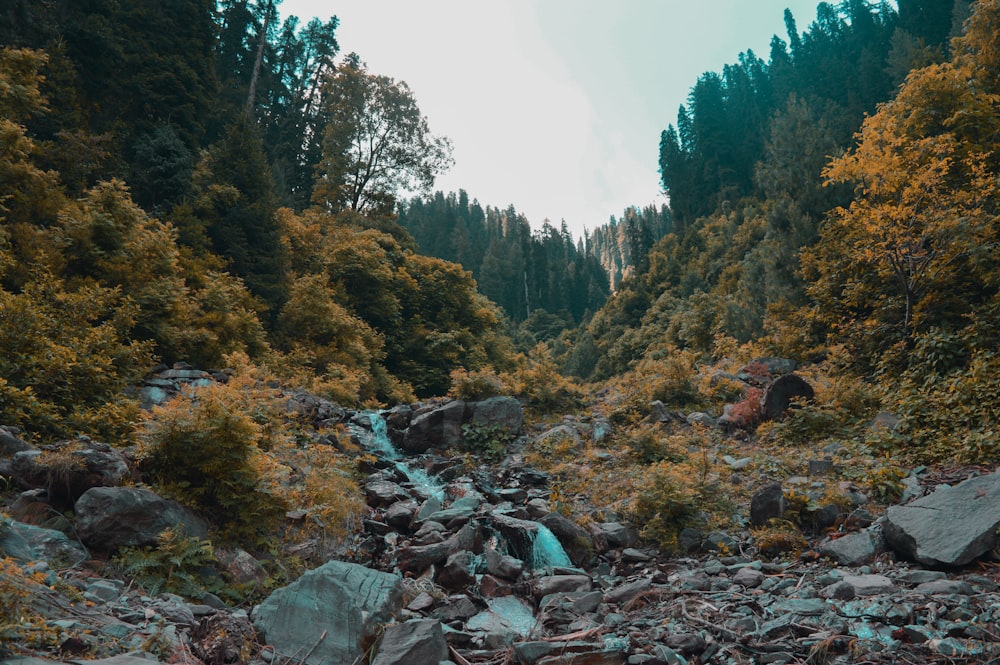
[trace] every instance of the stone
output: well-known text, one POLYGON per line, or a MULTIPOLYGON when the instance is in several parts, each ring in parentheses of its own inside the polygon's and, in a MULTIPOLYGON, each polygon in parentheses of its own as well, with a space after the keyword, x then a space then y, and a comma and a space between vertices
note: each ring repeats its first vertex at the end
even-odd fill
POLYGON ((59 531, 26 524, 0 517, 0 553, 25 562, 43 560, 56 567, 72 567, 89 558, 89 554, 83 546, 59 531))
POLYGON ((887 510, 883 527, 886 542, 903 557, 930 566, 962 566, 997 548, 1000 543, 997 533, 1000 522, 1000 472, 972 478, 951 487, 939 486, 934 492, 902 506, 892 506, 887 510))
POLYGON ((524 411, 522 405, 516 398, 509 396, 498 396, 468 403, 465 419, 469 424, 483 426, 493 426, 501 428, 510 436, 515 436, 520 433, 524 422, 524 411))
POLYGON ((855 531, 839 538, 826 540, 817 547, 817 551, 822 555, 835 560, 838 564, 846 566, 858 566, 869 563, 874 560, 875 556, 885 549, 880 535, 867 530, 855 531))
POLYGON ((551 512, 537 520, 537 521, 547 527, 556 537, 574 565, 579 566, 585 566, 590 560, 593 555, 593 546, 588 532, 571 520, 556 512, 551 512))
POLYGON ((164 499, 148 489, 133 487, 95 487, 86 491, 75 503, 76 529, 85 546, 103 552, 112 552, 124 547, 142 546, 155 544, 159 535, 167 528, 180 529, 186 536, 204 539, 208 537, 208 529, 204 521, 185 508, 175 502, 164 499))
POLYGON ((732 581, 747 588, 755 588, 761 585, 766 576, 763 572, 749 567, 744 567, 737 571, 733 577, 732 581))
POLYGON ((466 624, 467 630, 485 633, 484 641, 487 647, 495 649, 505 648, 514 642, 530 636, 537 622, 532 608, 522 600, 513 595, 487 600, 487 609, 470 618, 466 624))
POLYGON ((395 503, 409 498, 408 492, 398 484, 389 480, 382 478, 375 478, 365 482, 365 491, 367 504, 374 508, 389 506, 395 503))
POLYGON ((472 585, 475 581, 476 556, 466 550, 462 550, 449 555, 445 563, 438 573, 437 583, 444 588, 455 591, 460 590, 472 585))
POLYGON ((637 596, 651 589, 652 587, 652 581, 648 578, 641 578, 632 582, 614 588, 606 592, 604 598, 607 603, 621 606, 626 604, 637 596))
POLYGON ((448 659, 448 652, 440 621, 429 619, 421 619, 388 626, 383 634, 382 639, 372 665, 397 665, 405 663, 436 665, 448 659))
POLYGON ((397 557, 397 565, 402 572, 421 573, 426 570, 432 565, 446 560, 448 556, 462 550, 470 550, 474 548, 477 537, 477 530, 472 524, 463 526, 460 530, 443 541, 426 545, 408 546, 401 548, 397 557))
POLYGON ((276 652, 308 665, 351 665, 362 657, 365 642, 376 634, 379 627, 402 609, 403 586, 401 577, 345 562, 332 561, 308 572, 291 584, 274 592, 253 610, 252 617, 254 625, 276 652))
POLYGON ((588 575, 576 574, 569 574, 565 575, 557 575, 545 576, 534 579, 531 584, 532 592, 535 597, 539 599, 550 594, 562 592, 575 592, 590 591, 593 583, 591 579, 588 575))
POLYGON ((888 578, 882 575, 872 574, 866 575, 845 575, 842 581, 853 587, 856 596, 863 596, 889 594, 893 593, 896 588, 892 581, 888 578))
POLYGON ((511 556, 502 554, 491 548, 486 548, 484 554, 486 565, 488 572, 501 578, 512 581, 517 580, 521 575, 524 569, 524 561, 511 556))
POLYGON ((940 580, 929 581, 920 584, 913 590, 917 593, 921 593, 931 595, 948 594, 963 595, 971 595, 976 592, 971 585, 961 580, 938 579, 940 580))
POLYGON ((404 450, 411 453, 423 453, 432 448, 459 448, 463 441, 462 426, 464 422, 466 403, 455 399, 439 407, 413 417, 402 438, 401 445, 404 450))
POLYGON ((754 494, 751 499, 750 512, 750 521, 753 526, 765 526, 769 520, 782 517, 788 504, 784 496, 781 484, 775 482, 765 486, 754 494))
POLYGON ((777 420, 783 417, 786 412, 796 399, 810 401, 814 398, 814 389, 802 378, 793 374, 786 374, 773 381, 765 390, 762 400, 762 417, 765 421, 770 420, 777 420))
POLYGON ((120 486, 132 474, 123 452, 107 444, 93 441, 86 436, 73 440, 61 441, 43 450, 27 450, 15 453, 12 459, 12 469, 14 480, 25 489, 45 488, 54 502, 70 505, 90 488, 120 486))
POLYGON ((638 543, 639 539, 637 531, 629 525, 619 522, 606 522, 597 524, 609 547, 617 548, 632 547, 638 543))

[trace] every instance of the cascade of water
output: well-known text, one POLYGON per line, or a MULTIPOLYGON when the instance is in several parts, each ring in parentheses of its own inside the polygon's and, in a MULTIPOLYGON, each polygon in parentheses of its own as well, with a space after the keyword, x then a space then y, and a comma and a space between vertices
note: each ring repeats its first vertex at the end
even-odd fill
POLYGON ((535 570, 551 567, 572 567, 572 563, 565 551, 554 534, 544 525, 539 524, 532 543, 531 568, 535 570))
POLYGON ((413 468, 401 460, 401 455, 388 437, 386 420, 377 412, 370 412, 369 419, 372 430, 371 445, 375 450, 382 453, 385 458, 395 463, 395 467, 407 477, 417 490, 428 496, 433 496, 442 501, 445 499, 444 485, 439 478, 429 475, 423 468, 413 468))

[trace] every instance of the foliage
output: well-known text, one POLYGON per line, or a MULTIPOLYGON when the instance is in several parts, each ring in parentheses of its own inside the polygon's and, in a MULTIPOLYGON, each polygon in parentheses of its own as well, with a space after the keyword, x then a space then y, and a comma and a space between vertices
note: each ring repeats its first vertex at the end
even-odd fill
POLYGON ((433 136, 406 83, 368 73, 355 54, 351 54, 324 87, 325 109, 329 119, 323 133, 323 156, 318 168, 319 175, 313 195, 313 201, 333 211, 346 209, 378 215, 391 212, 396 192, 430 188, 436 175, 447 169, 452 164, 450 143, 446 138, 433 136))
POLYGON ((682 434, 669 434, 657 423, 643 423, 629 430, 625 439, 625 446, 631 455, 638 463, 646 465, 663 461, 674 462, 681 462, 687 459, 688 452, 687 447, 690 443, 688 435, 682 434))
POLYGON ((503 459, 507 452, 508 444, 512 438, 510 433, 502 425, 470 423, 462 426, 463 440, 463 448, 485 462, 490 463, 496 463, 503 459))
POLYGON ((630 515, 635 524, 642 525, 641 535, 668 549, 676 547, 676 538, 680 530, 692 522, 702 502, 702 488, 698 485, 701 475, 694 465, 663 460, 643 469, 637 482, 630 515))
POLYGON ((885 463, 870 470, 865 477, 865 484, 871 494, 872 498, 883 503, 893 503, 899 500, 905 488, 901 481, 908 476, 908 472, 886 459, 885 463))
POLYGON ((779 519, 771 519, 767 525, 756 528, 752 530, 755 545, 761 554, 772 557, 789 554, 794 555, 808 548, 808 542, 800 529, 792 521, 779 519))
POLYGON ((216 525, 229 531, 233 536, 248 541, 276 526, 284 507, 281 497, 265 490, 262 476, 267 464, 264 452, 275 445, 275 433, 271 432, 264 393, 251 394, 253 378, 245 375, 233 379, 227 384, 213 384, 182 395, 163 406, 155 407, 148 421, 140 443, 139 456, 142 468, 162 490, 213 519, 216 525))
POLYGON ((116 290, 86 285, 70 292, 57 277, 41 272, 17 294, 0 288, 0 346, 5 350, 0 359, 0 415, 4 422, 24 428, 46 438, 64 437, 84 433, 106 440, 121 440, 130 429, 137 414, 137 404, 121 394, 124 387, 141 376, 151 364, 150 344, 131 341, 128 334, 135 320, 136 308, 116 290))
POLYGON ((580 391, 572 382, 560 375, 548 347, 542 343, 533 348, 528 356, 518 354, 515 371, 501 373, 502 381, 529 408, 540 414, 573 411, 580 407, 582 399, 580 391))
POLYGON ((155 546, 125 548, 114 557, 113 564, 121 568, 123 573, 140 585, 149 595, 154 596, 164 592, 174 593, 198 601, 207 591, 216 592, 220 590, 222 580, 215 574, 205 575, 206 571, 212 571, 214 556, 212 543, 193 537, 184 537, 181 530, 167 528, 159 535, 155 546))
POLYGON ((459 367, 451 372, 451 387, 448 392, 449 397, 462 400, 481 400, 502 395, 505 391, 505 387, 500 376, 490 369, 486 369, 469 371, 459 367))
POLYGON ((7 653, 3 645, 15 645, 29 647, 54 647, 59 638, 58 631, 47 625, 45 620, 32 605, 32 601, 45 586, 45 575, 41 571, 29 574, 25 572, 15 559, 6 556, 0 559, 0 655, 7 653))

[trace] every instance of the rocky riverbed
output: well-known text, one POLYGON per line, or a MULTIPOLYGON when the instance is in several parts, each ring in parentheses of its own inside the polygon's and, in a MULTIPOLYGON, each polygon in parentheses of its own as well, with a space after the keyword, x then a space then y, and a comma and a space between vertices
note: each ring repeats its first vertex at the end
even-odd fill
MULTIPOLYGON (((913 474, 906 502, 875 516, 859 503, 830 516, 839 528, 811 533, 800 554, 770 553, 750 530, 784 514, 789 486, 808 488, 809 477, 763 485, 745 508, 741 529, 682 531, 680 552, 666 553, 641 542, 635 527, 622 520, 577 520, 552 509, 548 475, 527 464, 516 443, 496 465, 471 466, 464 460, 440 456, 471 422, 522 433, 523 414, 513 398, 404 407, 383 414, 353 413, 301 397, 296 404, 344 422, 374 457, 364 488, 369 512, 342 555, 316 567, 252 607, 232 607, 210 593, 197 598, 148 593, 128 580, 101 578, 88 563, 92 550, 138 543, 173 523, 200 529, 184 509, 128 482, 129 459, 106 445, 88 441, 73 517, 62 532, 26 524, 40 490, 25 490, 9 508, 0 530, 5 590, 47 621, 39 627, 55 651, 30 646, 16 611, 2 616, 3 664, 34 665, 51 662, 141 665, 148 662, 277 665, 522 663, 527 665, 701 663, 986 663, 1000 660, 1000 573, 995 562, 1000 522, 1000 475, 988 469, 966 469, 947 477, 913 474)), ((9 430, 2 430, 0 474, 25 487, 44 474, 35 451, 9 430)), ((601 436, 610 425, 599 418, 572 418, 524 436, 601 436)), ((216 562, 234 577, 253 578, 260 564, 248 552, 219 550, 216 562)), ((0 598, 0 609, 17 606, 0 598)))

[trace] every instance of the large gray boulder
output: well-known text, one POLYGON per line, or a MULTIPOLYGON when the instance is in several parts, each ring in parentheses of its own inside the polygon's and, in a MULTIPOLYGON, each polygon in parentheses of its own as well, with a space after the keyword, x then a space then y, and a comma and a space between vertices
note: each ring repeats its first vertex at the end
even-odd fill
POLYGON ((0 554, 24 561, 33 561, 42 560, 48 562, 53 567, 66 567, 75 565, 87 559, 89 555, 83 546, 67 537, 63 532, 26 524, 12 520, 0 518, 0 554))
POLYGON ((267 644, 273 646, 279 659, 288 659, 309 665, 350 665, 361 660, 365 643, 375 635, 379 626, 389 621, 402 607, 403 589, 401 577, 345 562, 332 561, 305 574, 295 582, 273 593, 254 609, 252 616, 255 628, 262 633, 267 644))
POLYGON ((952 487, 940 486, 932 493, 906 505, 890 507, 886 513, 883 533, 889 546, 906 558, 931 566, 961 566, 969 563, 1000 545, 997 531, 1000 526, 1000 471, 989 475, 972 478, 952 487))
POLYGON ((466 421, 474 425, 483 425, 499 427, 512 436, 517 434, 521 431, 524 420, 524 411, 522 406, 516 398, 508 396, 498 396, 474 402, 467 403, 466 421))
POLYGON ((433 619, 422 619, 389 626, 385 631, 373 665, 427 664, 435 665, 448 659, 447 645, 444 638, 441 622, 433 619))
POLYGON ((463 440, 462 426, 465 418, 466 403, 462 401, 451 401, 437 408, 413 417, 408 428, 404 432, 402 440, 403 449, 411 453, 423 453, 432 448, 450 448, 460 446, 463 440))
POLYGON ((179 529, 189 537, 207 538, 208 530, 205 522, 176 502, 165 499, 148 489, 132 487, 95 487, 84 493, 77 501, 74 508, 77 519, 76 529, 81 539, 88 547, 101 552, 113 552, 123 547, 142 546, 155 544, 159 535, 167 528, 179 529))
POLYGON ((512 437, 520 433, 524 419, 523 407, 515 397, 494 397, 483 400, 470 402, 455 400, 421 413, 414 413, 402 435, 393 435, 393 440, 398 442, 405 451, 412 453, 422 453, 431 448, 458 448, 464 444, 463 426, 498 427, 512 437))

